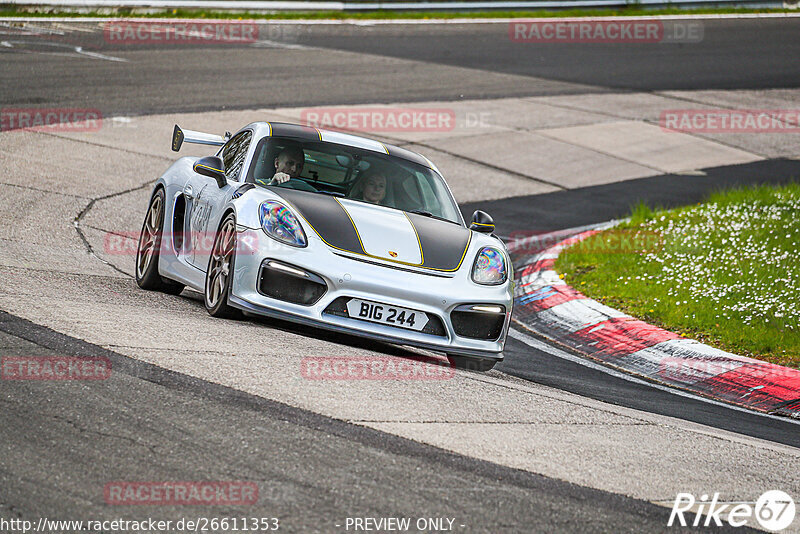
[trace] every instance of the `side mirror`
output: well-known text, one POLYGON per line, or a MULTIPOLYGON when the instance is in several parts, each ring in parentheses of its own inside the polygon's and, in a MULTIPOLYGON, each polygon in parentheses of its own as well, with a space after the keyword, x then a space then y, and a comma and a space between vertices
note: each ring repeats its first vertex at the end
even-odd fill
POLYGON ((469 227, 472 230, 479 232, 491 234, 495 230, 495 226, 492 217, 480 210, 476 210, 473 214, 471 223, 469 227))
POLYGON ((214 156, 208 156, 200 159, 194 163, 193 168, 194 172, 206 176, 213 178, 216 180, 218 186, 221 188, 225 186, 227 182, 224 172, 224 167, 221 158, 214 156))

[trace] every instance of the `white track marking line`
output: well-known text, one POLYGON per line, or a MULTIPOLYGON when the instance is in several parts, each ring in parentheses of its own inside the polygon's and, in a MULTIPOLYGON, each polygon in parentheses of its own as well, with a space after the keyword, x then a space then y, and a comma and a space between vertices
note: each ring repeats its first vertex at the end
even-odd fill
POLYGON ((273 48, 290 49, 307 50, 314 49, 316 48, 298 44, 286 43, 277 41, 267 40, 260 40, 255 42, 250 45, 252 47, 262 47, 273 48))
POLYGON ((114 56, 110 56, 102 54, 95 52, 85 51, 81 46, 77 46, 73 48, 78 54, 92 58, 99 59, 116 62, 128 62, 128 60, 124 58, 119 58, 114 56))
POLYGON ((82 56, 91 58, 117 62, 128 62, 127 59, 110 56, 94 52, 83 50, 82 46, 74 46, 61 43, 13 40, 0 42, 0 46, 11 48, 19 53, 51 55, 71 57, 78 57, 82 56), (68 49, 72 52, 64 52, 40 50, 33 50, 14 46, 15 44, 48 46, 60 49, 68 49))
POLYGON ((80 25, 80 19, 77 20, 79 24, 75 25, 71 25, 62 23, 57 24, 56 27, 71 32, 94 33, 96 28, 86 28, 85 25, 80 25))
POLYGON ((630 382, 650 387, 680 396, 726 408, 779 421, 800 425, 800 421, 787 417, 782 417, 756 411, 689 393, 685 391, 638 378, 634 376, 600 364, 557 348, 515 329, 509 329, 509 336, 533 348, 562 359, 567 360, 630 382))

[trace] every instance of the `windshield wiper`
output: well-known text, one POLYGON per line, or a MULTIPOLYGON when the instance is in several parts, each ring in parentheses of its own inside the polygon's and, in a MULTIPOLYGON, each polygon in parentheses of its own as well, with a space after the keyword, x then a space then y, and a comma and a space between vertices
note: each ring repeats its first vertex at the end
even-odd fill
POLYGON ((444 221, 460 225, 460 224, 449 219, 435 215, 430 212, 425 210, 416 209, 414 210, 410 210, 410 213, 412 213, 435 219, 444 221))
POLYGON ((332 191, 321 190, 317 190, 316 193, 324 194, 337 197, 344 198, 346 195, 344 193, 332 191))
POLYGON ((421 215, 428 217, 434 217, 434 215, 430 212, 425 210, 417 209, 413 209, 415 210, 410 210, 410 213, 413 213, 421 215))

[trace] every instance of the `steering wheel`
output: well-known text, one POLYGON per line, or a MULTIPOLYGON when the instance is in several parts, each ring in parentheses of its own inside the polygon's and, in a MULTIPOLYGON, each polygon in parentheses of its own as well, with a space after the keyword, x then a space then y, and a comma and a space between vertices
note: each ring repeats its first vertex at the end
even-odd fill
POLYGON ((313 192, 317 192, 317 189, 307 183, 301 179, 295 178, 296 179, 291 179, 281 184, 269 184, 271 185, 297 190, 313 192))

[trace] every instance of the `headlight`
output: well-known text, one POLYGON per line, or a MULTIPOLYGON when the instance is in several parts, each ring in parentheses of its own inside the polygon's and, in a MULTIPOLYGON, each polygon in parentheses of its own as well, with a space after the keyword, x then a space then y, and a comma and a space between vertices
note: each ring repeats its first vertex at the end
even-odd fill
POLYGON ((507 271, 503 254, 497 249, 490 247, 485 247, 480 250, 475 260, 472 271, 472 280, 478 284, 487 285, 498 285, 504 283, 507 278, 507 271))
POLYGON ((259 213, 261 225, 266 234, 280 242, 293 246, 300 247, 307 247, 307 238, 296 216, 284 205, 275 201, 265 201, 260 206, 259 213))

